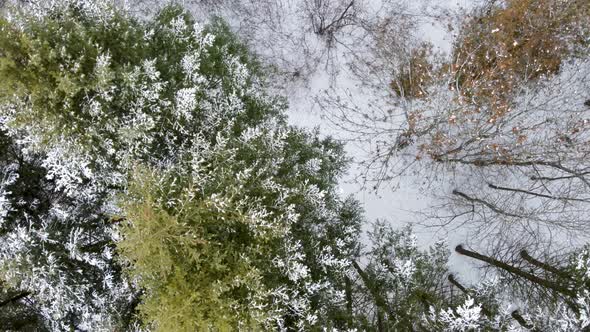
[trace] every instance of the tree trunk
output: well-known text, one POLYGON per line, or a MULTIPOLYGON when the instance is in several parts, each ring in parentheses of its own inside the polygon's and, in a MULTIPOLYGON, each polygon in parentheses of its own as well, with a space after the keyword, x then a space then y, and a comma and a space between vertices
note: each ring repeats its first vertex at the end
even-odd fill
POLYGON ((348 328, 353 329, 353 310, 352 287, 350 279, 347 277, 345 277, 345 281, 346 301, 347 319, 348 328))
POLYGON ((18 294, 1 302, 0 303, 0 307, 2 307, 6 305, 17 301, 30 295, 32 293, 30 292, 26 291, 18 294))
POLYGON ((459 244, 455 249, 458 253, 487 263, 495 267, 506 271, 538 285, 555 291, 575 299, 576 296, 575 292, 570 289, 559 284, 539 277, 508 264, 487 256, 465 249, 459 244))
MULTIPOLYGON (((448 277, 449 282, 458 288, 465 294, 469 296, 473 296, 473 294, 464 286, 457 281, 452 274, 449 274, 448 277)), ((481 304, 481 309, 483 314, 489 317, 493 317, 492 316, 491 312, 484 307, 483 304, 479 303, 481 304)))
POLYGON ((464 294, 469 295, 469 294, 466 288, 457 281, 452 274, 449 274, 448 277, 449 282, 462 291, 464 294))
POLYGON ((565 272, 561 270, 546 263, 540 261, 536 259, 529 255, 527 251, 523 249, 520 253, 520 256, 525 260, 531 264, 538 267, 550 272, 565 279, 571 280, 571 276, 565 272))
POLYGON ((395 320, 396 316, 394 312, 390 310, 386 300, 378 291, 368 275, 358 264, 357 262, 353 260, 352 264, 355 269, 360 276, 364 284, 369 291, 372 297, 374 302, 377 307, 380 319, 382 319, 382 313, 387 313, 389 317, 388 316, 388 320, 395 320))
MULTIPOLYGON (((533 329, 533 325, 527 323, 525 319, 522 317, 518 311, 519 310, 516 310, 512 312, 511 315, 521 326, 527 329, 533 329)), ((535 330, 532 331, 536 331, 536 328, 535 330)))

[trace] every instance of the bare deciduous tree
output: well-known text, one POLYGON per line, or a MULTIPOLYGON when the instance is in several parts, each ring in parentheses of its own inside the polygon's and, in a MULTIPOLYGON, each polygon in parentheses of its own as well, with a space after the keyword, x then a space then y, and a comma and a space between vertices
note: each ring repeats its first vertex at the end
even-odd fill
POLYGON ((429 191, 440 203, 433 209, 422 213, 438 226, 465 226, 480 238, 511 237, 516 241, 545 238, 555 232, 562 232, 571 236, 582 235, 579 230, 588 229, 590 210, 590 110, 584 103, 590 96, 590 60, 587 40, 590 5, 574 0, 533 2, 525 0, 498 1, 488 2, 465 19, 452 53, 447 61, 437 61, 434 56, 420 50, 418 43, 406 42, 405 54, 396 47, 380 46, 373 54, 390 53, 393 62, 380 68, 384 78, 378 84, 382 98, 366 105, 356 105, 350 95, 329 96, 320 100, 335 124, 352 133, 355 139, 371 143, 370 155, 363 162, 362 182, 375 185, 394 184, 402 177, 413 174, 424 191, 429 191), (548 43, 558 45, 554 48, 536 48, 548 43), (514 16, 525 11, 529 16, 514 16))

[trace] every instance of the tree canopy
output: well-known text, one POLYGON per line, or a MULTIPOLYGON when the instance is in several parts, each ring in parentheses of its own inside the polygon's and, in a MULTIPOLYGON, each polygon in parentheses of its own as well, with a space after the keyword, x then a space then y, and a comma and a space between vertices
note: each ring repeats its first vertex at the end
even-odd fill
MULTIPOLYGON (((381 86, 405 112, 401 127, 379 142, 373 162, 380 163, 377 181, 389 181, 407 171, 451 174, 429 219, 444 225, 458 224, 478 234, 482 246, 457 245, 454 252, 482 264, 492 275, 479 284, 466 283, 448 267, 451 252, 443 240, 421 248, 411 227, 396 229, 384 221, 376 221, 368 232, 360 203, 339 193, 338 184, 350 161, 341 142, 288 124, 286 99, 274 94, 268 65, 261 62, 220 17, 202 23, 180 5, 167 5, 152 16, 140 17, 109 2, 65 1, 14 4, 0 15, 0 298, 0 327, 10 330, 71 331, 220 331, 238 330, 325 331, 454 331, 581 330, 590 326, 590 260, 587 246, 558 252, 543 240, 553 230, 575 231, 587 230, 588 178, 589 47, 588 6, 582 1, 544 1, 510 0, 478 8, 463 21, 449 61, 437 60, 429 43, 414 43, 394 65, 390 80, 381 86)), ((320 2, 304 2, 313 29, 332 49, 343 29, 354 26, 381 26, 377 48, 396 47, 388 42, 389 25, 356 21, 360 6, 352 0, 333 6, 320 2)), ((390 116, 364 115, 362 135, 384 136, 375 123, 392 121, 390 116)), ((331 100, 345 115, 348 110, 337 98, 331 100)), ((388 57, 399 50, 382 50, 388 57)))

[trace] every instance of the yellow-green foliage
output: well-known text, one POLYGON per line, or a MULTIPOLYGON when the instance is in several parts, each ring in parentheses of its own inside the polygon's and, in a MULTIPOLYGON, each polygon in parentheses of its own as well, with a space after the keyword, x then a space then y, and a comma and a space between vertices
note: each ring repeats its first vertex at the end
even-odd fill
MULTIPOLYGON (((342 222, 339 210, 342 204, 333 190, 346 161, 340 143, 288 127, 283 119, 284 102, 267 95, 256 62, 222 22, 215 21, 205 27, 197 23, 179 6, 166 7, 152 19, 143 21, 116 11, 96 17, 74 7, 60 9, 19 26, 6 21, 0 23, 0 59, 0 98, 7 107, 0 108, 7 125, 30 135, 37 151, 51 151, 50 170, 58 170, 52 176, 75 195, 82 183, 120 195, 119 237, 115 241, 123 271, 136 281, 140 291, 138 311, 143 324, 159 331, 306 329, 319 325, 325 315, 341 312, 341 278, 347 268, 345 259, 356 245, 354 228, 342 222)), ((358 214, 342 218, 357 226, 358 214)))
MULTIPOLYGON (((0 85, 0 102, 15 102, 15 97, 26 100, 28 111, 21 110, 15 117, 16 124, 24 124, 32 122, 41 122, 44 127, 56 131, 46 135, 45 140, 63 134, 76 135, 82 139, 89 139, 85 133, 88 127, 99 120, 91 118, 82 111, 83 102, 98 97, 98 91, 107 89, 114 84, 120 84, 121 74, 140 61, 147 44, 144 40, 140 24, 116 11, 107 23, 99 24, 74 11, 67 11, 57 15, 39 20, 28 17, 26 25, 22 28, 4 19, 0 19, 0 76, 4 77, 0 85), (102 54, 109 54, 114 59, 109 70, 102 73, 95 72, 97 59, 102 54)), ((113 102, 109 112, 118 114, 124 112, 113 102)), ((103 116, 103 122, 112 121, 111 116, 103 116)))
POLYGON ((256 267, 256 260, 265 261, 263 254, 268 239, 263 236, 255 236, 249 226, 251 218, 242 211, 231 195, 201 197, 199 190, 189 182, 182 184, 174 181, 175 176, 140 168, 135 173, 123 208, 128 221, 119 228, 124 239, 118 244, 121 254, 131 261, 132 267, 129 271, 133 277, 137 277, 140 285, 145 288, 146 295, 140 309, 146 323, 151 323, 157 331, 231 330, 240 327, 249 329, 259 327, 264 320, 262 309, 253 307, 252 303, 262 300, 265 288, 261 281, 260 271, 256 267))

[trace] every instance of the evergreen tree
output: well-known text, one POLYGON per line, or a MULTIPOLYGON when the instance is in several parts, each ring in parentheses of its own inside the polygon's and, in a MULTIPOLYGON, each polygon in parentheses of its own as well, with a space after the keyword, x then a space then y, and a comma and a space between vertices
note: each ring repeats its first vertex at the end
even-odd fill
POLYGON ((449 252, 444 242, 438 242, 427 251, 419 250, 416 237, 409 227, 396 231, 382 222, 377 222, 370 234, 371 246, 363 257, 367 264, 356 261, 352 262, 355 277, 352 289, 352 296, 355 300, 355 312, 350 318, 355 328, 368 331, 402 331, 427 330, 424 320, 432 308, 446 308, 460 302, 463 294, 452 295, 450 285, 444 277, 449 273, 447 266, 449 252))
POLYGON ((43 163, 47 160, 44 154, 25 152, 22 146, 14 141, 21 136, 10 137, 3 128, 0 132, 0 170, 2 201, 2 217, 0 227, 0 236, 3 244, 0 249, 0 286, 5 291, 2 298, 3 327, 63 330, 72 328, 87 329, 91 327, 107 329, 113 329, 119 325, 118 321, 128 321, 135 293, 121 277, 120 270, 114 262, 114 246, 111 240, 109 218, 105 210, 105 193, 98 193, 93 197, 73 197, 68 195, 49 174, 43 163))
MULTIPOLYGON (((525 298, 506 298, 498 280, 474 286, 462 284, 447 268, 449 253, 442 242, 427 251, 419 250, 410 228, 396 231, 378 222, 373 230, 369 249, 361 245, 362 210, 356 200, 340 198, 335 187, 347 164, 340 142, 286 124, 284 99, 268 95, 262 67, 220 19, 202 26, 179 6, 167 6, 154 17, 142 20, 104 2, 64 1, 51 4, 35 3, 8 11, 0 20, 0 239, 0 319, 8 329, 65 330, 133 330, 180 331, 211 330, 327 330, 410 331, 551 329, 569 331, 588 327, 588 257, 586 250, 572 256, 568 266, 554 266, 523 252, 522 257, 536 272, 458 246, 458 253, 475 258, 551 293, 550 305, 525 298), (516 311, 506 305, 513 300, 528 304, 516 311)), ((432 83, 425 61, 429 53, 423 49, 412 63, 420 77, 401 78, 432 83)), ((495 206, 458 189, 452 194, 474 206, 502 212, 495 206)), ((403 86, 395 93, 424 99, 427 91, 403 86)), ((581 205, 580 199, 567 195, 560 199, 581 205)), ((492 184, 488 189, 505 192, 507 187, 492 184)))
POLYGON ((58 199, 43 205, 49 212, 34 212, 7 225, 2 238, 13 241, 2 249, 3 278, 16 288, 31 293, 31 298, 51 329, 102 329, 129 328, 129 314, 137 308, 145 327, 161 330, 293 328, 304 329, 330 323, 344 305, 344 274, 350 258, 358 254, 359 209, 354 201, 340 199, 334 189, 346 163, 340 144, 285 125, 283 100, 267 96, 256 62, 220 20, 203 27, 179 7, 167 7, 151 20, 140 21, 115 8, 83 2, 64 2, 49 8, 34 6, 1 20, 0 73, 5 78, 0 88, 5 129, 25 158, 37 158, 38 178, 27 178, 58 199))

